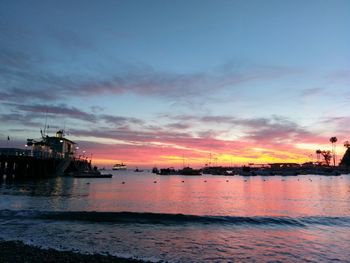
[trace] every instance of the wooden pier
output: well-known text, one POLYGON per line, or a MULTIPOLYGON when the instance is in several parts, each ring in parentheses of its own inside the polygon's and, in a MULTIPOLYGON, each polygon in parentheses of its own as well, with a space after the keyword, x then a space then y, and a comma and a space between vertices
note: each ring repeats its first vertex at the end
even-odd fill
POLYGON ((55 176, 60 176, 64 175, 69 171, 74 171, 84 169, 91 164, 85 160, 73 159, 42 158, 39 158, 31 156, 14 156, 0 155, 0 181, 5 178, 10 179, 28 179, 45 178, 55 176))
POLYGON ((61 161, 53 158, 49 159, 43 159, 37 158, 30 156, 12 156, 0 155, 0 180, 3 178, 14 178, 18 179, 35 178, 41 178, 55 175, 57 166, 61 161))
POLYGON ((60 130, 56 132, 56 136, 49 136, 45 133, 41 133, 42 139, 38 141, 31 139, 27 139, 26 147, 25 149, 17 148, 0 148, 0 180, 6 179, 19 179, 42 178, 53 176, 62 176, 74 172, 84 170, 91 170, 91 159, 89 163, 86 158, 81 159, 76 157, 76 143, 64 137, 64 130, 60 130))

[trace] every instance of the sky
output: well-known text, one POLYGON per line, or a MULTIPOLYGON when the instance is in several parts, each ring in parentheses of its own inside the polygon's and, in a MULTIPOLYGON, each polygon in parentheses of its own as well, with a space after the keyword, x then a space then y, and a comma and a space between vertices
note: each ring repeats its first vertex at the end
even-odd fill
POLYGON ((123 1, 36 1, 0 0, 0 147, 24 147, 27 138, 40 139, 40 130, 49 125, 48 134, 53 136, 57 130, 64 129, 66 137, 78 143, 80 153, 85 152, 97 165, 109 167, 118 162, 125 162, 129 167, 176 166, 188 165, 199 167, 209 163, 217 165, 238 165, 252 163, 293 162, 302 163, 316 159, 316 149, 331 150, 330 137, 337 136, 337 152, 339 160, 344 152, 343 142, 350 139, 350 29, 350 1, 335 0, 283 1, 196 0, 186 1, 127 0, 123 1))

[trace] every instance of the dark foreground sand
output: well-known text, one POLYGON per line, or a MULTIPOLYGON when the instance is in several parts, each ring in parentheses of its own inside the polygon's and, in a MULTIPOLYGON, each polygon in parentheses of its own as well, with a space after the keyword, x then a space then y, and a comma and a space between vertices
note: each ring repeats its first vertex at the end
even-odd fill
POLYGON ((73 252, 59 251, 52 249, 44 249, 23 244, 22 242, 16 241, 0 241, 0 263, 12 263, 16 262, 37 263, 49 262, 68 263, 72 262, 77 263, 91 263, 97 262, 106 263, 116 262, 125 263, 138 263, 145 262, 139 260, 131 259, 127 259, 119 258, 107 255, 87 255, 73 252))

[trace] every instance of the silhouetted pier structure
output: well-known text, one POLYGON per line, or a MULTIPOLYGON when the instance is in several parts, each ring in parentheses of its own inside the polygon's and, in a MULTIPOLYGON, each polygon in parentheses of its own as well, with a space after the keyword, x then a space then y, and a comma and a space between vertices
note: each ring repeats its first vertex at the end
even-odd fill
POLYGON ((10 179, 10 178, 17 179, 28 179, 43 178, 53 176, 59 176, 67 174, 70 171, 77 171, 86 167, 90 167, 90 163, 86 160, 74 159, 70 159, 40 158, 29 156, 2 155, 0 156, 0 180, 5 178, 10 179))
POLYGON ((45 177, 56 174, 57 165, 62 161, 53 159, 41 159, 30 156, 12 156, 0 155, 0 178, 6 177, 7 178, 25 179, 26 178, 38 178, 45 177))
POLYGON ((63 131, 58 131, 55 136, 42 136, 42 140, 38 141, 31 139, 27 139, 26 149, 14 148, 0 148, 0 181, 4 178, 11 179, 18 179, 41 178, 53 176, 61 176, 73 172, 83 170, 91 170, 91 163, 84 159, 76 158, 74 154, 75 143, 63 137, 63 131))

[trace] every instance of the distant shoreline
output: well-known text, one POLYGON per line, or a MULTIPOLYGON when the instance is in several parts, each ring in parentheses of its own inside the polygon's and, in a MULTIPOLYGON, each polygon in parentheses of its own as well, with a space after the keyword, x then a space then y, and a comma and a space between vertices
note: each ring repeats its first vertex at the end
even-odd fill
POLYGON ((0 263, 24 262, 29 263, 48 263, 52 262, 63 263, 84 263, 88 262, 95 263, 142 263, 147 262, 145 261, 134 259, 129 259, 121 258, 109 255, 93 254, 89 255, 76 252, 68 251, 60 251, 53 249, 46 249, 34 246, 27 245, 20 241, 0 241, 0 263))

